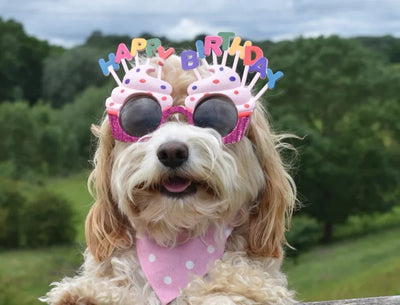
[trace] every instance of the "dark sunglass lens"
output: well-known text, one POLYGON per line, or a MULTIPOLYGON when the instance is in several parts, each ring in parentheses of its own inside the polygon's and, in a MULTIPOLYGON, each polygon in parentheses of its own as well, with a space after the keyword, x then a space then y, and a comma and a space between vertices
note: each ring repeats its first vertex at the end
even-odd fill
POLYGON ((215 97, 210 97, 200 103, 196 108, 193 115, 194 124, 199 127, 208 128, 212 128, 219 132, 223 137, 227 135, 232 132, 236 125, 238 119, 238 115, 236 107, 231 100, 225 97, 221 96, 213 96, 215 97))
POLYGON ((128 134, 135 137, 141 137, 145 135, 154 131, 159 125, 161 121, 162 117, 162 111, 160 106, 157 101, 150 97, 146 96, 135 96, 126 101, 121 109, 119 115, 120 124, 123 130, 128 134))

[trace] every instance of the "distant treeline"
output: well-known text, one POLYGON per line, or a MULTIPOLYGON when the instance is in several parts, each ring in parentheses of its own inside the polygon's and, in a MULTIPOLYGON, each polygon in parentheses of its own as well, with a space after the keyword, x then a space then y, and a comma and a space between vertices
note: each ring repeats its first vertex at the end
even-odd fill
MULTIPOLYGON (((115 52, 119 43, 123 42, 129 45, 133 37, 113 35, 105 35, 97 31, 92 33, 83 45, 68 49, 58 46, 51 45, 47 42, 27 35, 21 24, 12 20, 4 21, 0 17, 0 81, 1 87, 0 102, 20 100, 26 100, 33 104, 43 100, 58 108, 67 103, 71 103, 78 93, 90 86, 103 86, 107 81, 99 71, 97 60, 111 52, 115 52)), ((346 40, 358 42, 367 49, 372 51, 380 56, 382 60, 388 63, 400 63, 400 39, 390 36, 383 37, 359 37, 346 40)), ((164 46, 172 46, 179 52, 186 49, 194 49, 196 39, 203 39, 205 35, 199 35, 192 40, 172 43, 165 37, 160 38, 164 46)), ((261 41, 254 43, 266 50, 269 58, 280 68, 279 57, 271 58, 269 50, 282 42, 261 41)), ((148 39, 155 36, 144 32, 141 37, 148 39)), ((308 39, 298 39, 304 41, 308 39)))
MULTIPOLYGON (((399 95, 400 73, 400 39, 389 36, 344 39, 336 36, 305 39, 301 37, 294 40, 277 42, 265 41, 253 43, 262 48, 273 71, 281 70, 286 74, 274 90, 266 94, 265 103, 271 115, 274 128, 280 131, 293 133, 305 139, 292 141, 298 149, 298 156, 294 162, 292 171, 297 183, 301 201, 306 207, 304 211, 324 226, 324 239, 329 242, 332 238, 334 224, 343 222, 351 215, 390 210, 394 204, 399 204, 400 186, 400 99, 399 95)), ((0 21, 0 174, 10 179, 26 179, 65 174, 85 168, 93 150, 90 132, 90 124, 99 122, 104 112, 104 102, 114 85, 112 80, 104 78, 96 61, 116 49, 119 42, 128 44, 133 37, 127 36, 105 35, 95 31, 83 45, 69 49, 53 46, 48 43, 26 35, 21 25, 13 21, 0 21)), ((194 49, 194 40, 171 43, 162 37, 164 46, 173 46, 178 52, 184 49, 194 49)), ((284 153, 285 158, 292 160, 294 156, 284 153)), ((151 38, 152 34, 142 34, 143 38, 151 38)))

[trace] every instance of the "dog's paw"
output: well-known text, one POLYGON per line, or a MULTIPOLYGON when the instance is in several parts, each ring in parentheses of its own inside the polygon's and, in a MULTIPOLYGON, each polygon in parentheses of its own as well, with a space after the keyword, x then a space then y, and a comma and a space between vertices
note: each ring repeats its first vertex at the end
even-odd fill
POLYGON ((52 305, 96 305, 98 304, 94 299, 89 297, 85 297, 74 295, 69 293, 65 293, 57 302, 52 305))

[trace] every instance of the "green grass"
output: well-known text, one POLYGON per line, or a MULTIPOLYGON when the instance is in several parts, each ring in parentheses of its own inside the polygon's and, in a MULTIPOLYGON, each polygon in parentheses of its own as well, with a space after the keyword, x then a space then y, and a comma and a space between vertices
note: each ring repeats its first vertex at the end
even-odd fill
POLYGON ((0 304, 9 305, 22 305, 43 304, 37 300, 39 297, 44 295, 49 289, 49 284, 64 277, 66 275, 73 276, 77 268, 82 261, 82 250, 75 246, 68 247, 57 247, 33 250, 17 250, 1 252, 0 255, 0 304))
POLYGON ((352 239, 357 236, 362 236, 368 233, 372 233, 384 229, 394 228, 399 227, 400 223, 400 205, 393 207, 392 211, 384 213, 376 213, 365 215, 354 215, 350 216, 346 223, 336 226, 335 231, 335 239, 337 240, 352 239))
MULTIPOLYGON (((40 249, 12 250, 0 252, 0 305, 20 305, 43 304, 38 301, 38 297, 43 296, 50 289, 49 284, 55 281, 62 279, 65 275, 73 276, 83 260, 82 253, 85 247, 84 226, 84 222, 93 200, 87 190, 86 182, 89 172, 84 172, 65 178, 58 178, 47 181, 45 188, 69 200, 73 206, 75 213, 74 223, 77 231, 76 244, 71 246, 62 246, 40 249)), ((27 196, 31 192, 35 192, 40 191, 40 187, 30 186, 28 185, 25 190, 27 196)))
POLYGON ((75 225, 77 232, 76 241, 79 243, 85 243, 85 228, 85 218, 88 213, 90 208, 94 201, 88 191, 87 186, 87 179, 89 175, 89 172, 85 171, 84 172, 65 178, 61 178, 48 181, 46 185, 47 189, 61 195, 62 196, 67 199, 73 204, 73 208, 76 214, 75 221, 75 225))
POLYGON ((390 230, 328 246, 316 248, 312 251, 301 255, 296 265, 291 259, 284 264, 284 270, 288 276, 290 287, 297 291, 298 298, 307 301, 313 301, 378 296, 400 294, 400 228, 390 230))
MULTIPOLYGON (((87 189, 86 183, 89 172, 86 171, 81 173, 64 178, 59 178, 48 180, 45 184, 46 189, 60 195, 70 201, 76 214, 74 221, 77 233, 76 239, 76 244, 71 246, 60 246, 40 249, 12 250, 0 252, 0 305, 20 305, 43 304, 38 301, 38 297, 42 296, 50 289, 49 284, 62 278, 67 275, 72 277, 81 263, 83 262, 82 253, 85 247, 84 226, 85 218, 93 202, 93 198, 90 195, 87 189)), ((25 189, 28 196, 30 192, 37 192, 41 189, 29 184, 25 189)))

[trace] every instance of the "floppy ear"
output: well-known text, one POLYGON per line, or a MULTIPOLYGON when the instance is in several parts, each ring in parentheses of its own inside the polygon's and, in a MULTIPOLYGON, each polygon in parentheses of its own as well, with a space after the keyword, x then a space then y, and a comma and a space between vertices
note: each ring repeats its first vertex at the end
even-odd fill
POLYGON ((286 243, 285 235, 286 225, 289 225, 296 199, 296 189, 293 180, 287 172, 285 168, 279 152, 282 148, 286 148, 290 145, 280 142, 286 135, 278 136, 273 134, 267 121, 264 108, 260 106, 253 113, 247 135, 254 145, 265 177, 265 187, 259 197, 259 201, 250 214, 249 225, 249 240, 250 250, 256 255, 271 257, 281 257, 283 253, 281 244, 286 243))
POLYGON ((116 204, 113 200, 110 190, 110 181, 112 164, 111 163, 111 153, 116 141, 112 136, 107 117, 103 122, 101 127, 92 125, 92 131, 95 136, 99 138, 98 146, 94 158, 94 169, 89 177, 88 184, 89 189, 95 201, 86 219, 86 223, 85 230, 87 245, 91 253, 97 261, 101 262, 109 257, 116 247, 129 245, 132 241, 129 223, 125 216, 120 213, 116 204))

